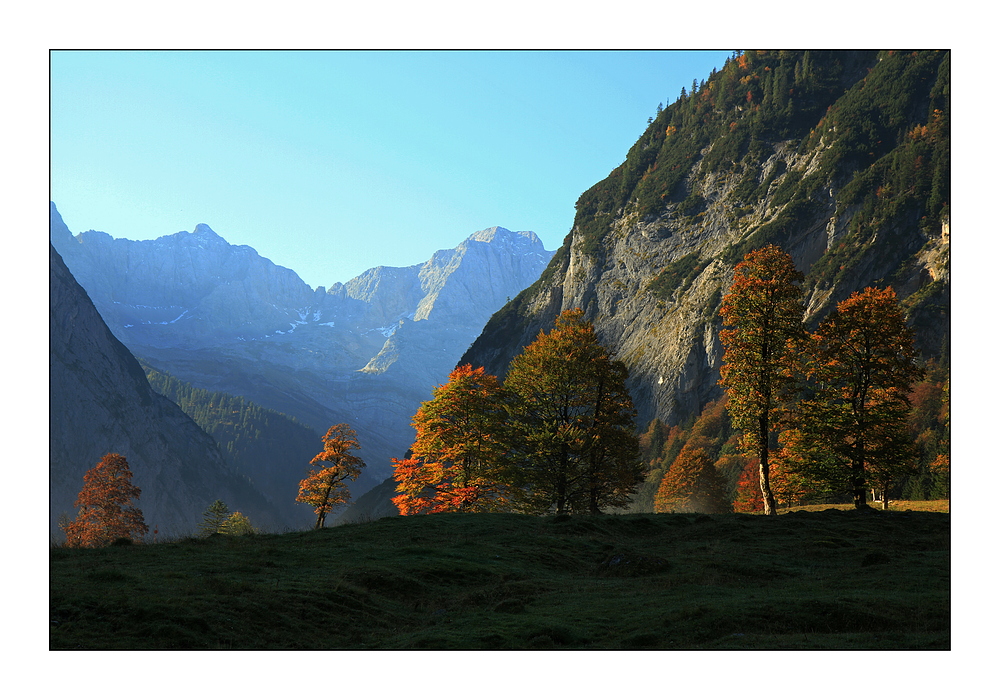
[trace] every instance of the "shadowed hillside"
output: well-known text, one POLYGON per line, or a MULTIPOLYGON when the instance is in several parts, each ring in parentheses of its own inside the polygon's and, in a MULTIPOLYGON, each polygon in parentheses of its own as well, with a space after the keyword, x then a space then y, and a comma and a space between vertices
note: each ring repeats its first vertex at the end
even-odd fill
POLYGON ((458 514, 386 518, 375 522, 283 535, 223 536, 155 545, 51 551, 50 644, 57 649, 950 649, 950 517, 947 513, 826 511, 789 513, 778 517, 683 515, 548 517, 496 514, 458 514))

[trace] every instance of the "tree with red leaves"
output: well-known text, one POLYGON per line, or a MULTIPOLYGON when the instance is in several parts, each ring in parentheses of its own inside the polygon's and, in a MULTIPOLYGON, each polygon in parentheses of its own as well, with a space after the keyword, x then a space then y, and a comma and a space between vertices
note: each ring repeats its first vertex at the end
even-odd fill
POLYGON ((313 458, 310 463, 315 466, 325 463, 329 466, 314 470, 309 470, 306 478, 300 482, 298 495, 296 501, 312 505, 317 516, 315 530, 324 527, 326 517, 335 507, 349 503, 350 493, 346 482, 355 480, 360 474, 365 465, 364 461, 350 453, 360 448, 355 431, 346 424, 338 424, 331 427, 323 437, 324 450, 313 458))
POLYGON ((402 515, 445 512, 477 512, 503 510, 507 504, 507 490, 501 474, 506 448, 502 435, 506 429, 502 387, 496 377, 485 372, 484 368, 464 365, 451 372, 447 383, 435 389, 431 400, 422 404, 411 422, 417 433, 408 458, 403 460, 393 459, 397 496, 392 499, 402 515))
POLYGON ((84 485, 74 505, 79 508, 77 518, 64 526, 67 547, 104 547, 120 539, 137 540, 149 532, 140 509, 131 504, 140 497, 140 489, 131 482, 133 476, 125 457, 116 453, 107 453, 98 464, 84 474, 84 485))
POLYGON ((727 496, 725 483, 705 449, 693 443, 683 449, 662 480, 655 498, 655 512, 680 512, 727 513, 732 511, 731 505, 727 496))

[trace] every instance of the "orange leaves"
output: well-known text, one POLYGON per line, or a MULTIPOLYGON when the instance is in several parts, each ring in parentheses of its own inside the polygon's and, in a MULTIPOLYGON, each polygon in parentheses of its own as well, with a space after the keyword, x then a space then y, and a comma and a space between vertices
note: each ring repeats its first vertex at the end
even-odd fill
POLYGON ((773 244, 748 253, 736 267, 730 291, 723 297, 720 313, 725 326, 720 333, 720 339, 725 348, 721 385, 725 386, 730 397, 729 409, 737 426, 753 423, 760 414, 774 408, 778 391, 788 380, 788 369, 794 362, 796 346, 804 336, 803 317, 804 309, 798 284, 804 277, 795 268, 789 255, 773 244))
POLYGON ((451 373, 448 383, 435 389, 433 399, 422 405, 412 420, 418 434, 407 459, 394 461, 397 496, 392 500, 403 514, 455 511, 495 511, 513 508, 542 513, 554 504, 558 513, 567 509, 596 511, 603 505, 623 505, 642 476, 634 429, 634 411, 624 383, 627 372, 621 362, 614 362, 596 339, 592 324, 583 320, 583 310, 573 309, 559 315, 551 332, 543 331, 512 363, 504 386, 481 367, 461 366, 451 373))
POLYGON ((704 448, 685 446, 664 477, 655 496, 655 512, 697 512, 714 513, 727 512, 731 510, 725 491, 725 484, 704 448))
POLYGON ((137 539, 148 533, 141 510, 131 505, 132 499, 139 499, 140 489, 131 483, 132 475, 125 457, 114 452, 104 456, 98 464, 84 475, 84 485, 74 505, 80 508, 77 518, 63 527, 67 537, 67 545, 73 547, 99 547, 108 545, 120 538, 137 539))
POLYGON ((760 467, 762 495, 768 515, 774 511, 774 501, 769 489, 769 444, 787 392, 793 385, 798 357, 797 348, 805 342, 806 335, 803 323, 804 308, 798 284, 804 279, 789 255, 773 244, 751 252, 736 266, 730 291, 723 297, 720 311, 725 327, 719 334, 725 350, 720 382, 728 393, 728 408, 734 426, 744 431, 744 444, 753 445, 760 467))
POLYGON ((309 470, 305 479, 300 482, 299 491, 296 501, 312 505, 318 518, 315 527, 318 529, 324 526, 326 516, 336 507, 347 503, 351 497, 346 482, 357 478, 365 466, 363 460, 349 453, 360 448, 355 431, 346 424, 338 424, 331 427, 323 437, 324 449, 309 462, 315 466, 325 463, 329 466, 316 470, 309 470))
POLYGON ((891 482, 911 469, 916 456, 909 430, 911 384, 924 373, 917 365, 912 336, 891 286, 881 289, 869 287, 843 301, 819 326, 813 337, 813 356, 809 365, 809 374, 815 385, 812 397, 799 403, 795 425, 802 438, 788 445, 792 453, 813 454, 802 461, 806 468, 814 470, 824 459, 839 469, 841 485, 847 480, 858 507, 864 507, 866 483, 875 483, 885 490, 891 482))
POLYGON ((501 438, 504 428, 503 392, 498 380, 483 369, 465 365, 451 371, 448 383, 435 389, 431 400, 421 405, 412 422, 417 434, 411 449, 411 458, 393 461, 397 495, 393 500, 402 514, 495 510, 505 501, 498 473, 505 451, 501 438))
POLYGON ((401 494, 391 499, 402 515, 409 515, 448 512, 467 512, 483 510, 494 510, 506 502, 496 484, 485 478, 466 475, 457 465, 437 462, 424 462, 418 459, 409 458, 404 460, 394 459, 394 479, 397 483, 396 491, 401 494))

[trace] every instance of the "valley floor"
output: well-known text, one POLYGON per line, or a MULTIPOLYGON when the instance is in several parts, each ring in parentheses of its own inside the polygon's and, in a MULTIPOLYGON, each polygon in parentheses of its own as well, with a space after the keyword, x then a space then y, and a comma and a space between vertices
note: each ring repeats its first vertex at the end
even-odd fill
POLYGON ((297 533, 184 540, 165 544, 123 546, 94 550, 50 550, 50 644, 52 649, 772 649, 950 649, 950 514, 909 511, 859 513, 830 506, 816 512, 796 511, 776 516, 667 514, 657 515, 542 517, 499 514, 465 514, 401 517, 297 533))

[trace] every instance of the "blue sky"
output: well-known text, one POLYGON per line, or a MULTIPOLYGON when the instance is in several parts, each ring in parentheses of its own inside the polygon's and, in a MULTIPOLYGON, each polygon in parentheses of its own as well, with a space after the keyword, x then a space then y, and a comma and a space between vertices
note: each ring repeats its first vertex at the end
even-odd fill
POLYGON ((453 247, 474 231, 493 226, 535 231, 553 251, 571 229, 576 198, 620 163, 660 103, 669 104, 696 79, 706 79, 733 51, 694 51, 52 51, 51 56, 51 196, 73 233, 96 228, 119 238, 148 239, 207 224, 231 243, 249 245, 276 263, 293 269, 312 287, 345 281, 371 267, 424 262, 437 249, 453 247))

